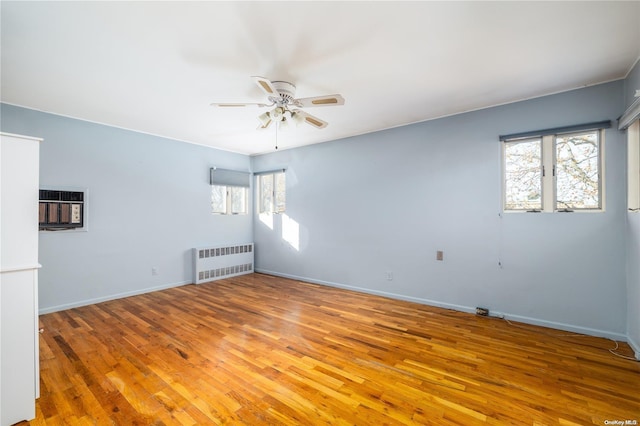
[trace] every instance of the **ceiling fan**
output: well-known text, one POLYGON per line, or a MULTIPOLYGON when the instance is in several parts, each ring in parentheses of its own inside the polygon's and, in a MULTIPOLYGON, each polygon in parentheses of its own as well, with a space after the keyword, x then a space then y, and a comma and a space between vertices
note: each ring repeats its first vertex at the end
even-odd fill
POLYGON ((277 122, 280 129, 286 128, 292 124, 306 123, 319 129, 326 127, 328 123, 304 111, 299 108, 326 106, 344 105, 344 99, 340 94, 336 94, 296 99, 295 94, 296 86, 290 82, 282 81, 271 81, 263 77, 257 76, 252 77, 258 86, 267 96, 269 103, 213 103, 210 105, 221 107, 243 107, 247 106, 270 107, 274 108, 259 115, 258 118, 260 125, 257 129, 266 129, 273 122, 277 122))

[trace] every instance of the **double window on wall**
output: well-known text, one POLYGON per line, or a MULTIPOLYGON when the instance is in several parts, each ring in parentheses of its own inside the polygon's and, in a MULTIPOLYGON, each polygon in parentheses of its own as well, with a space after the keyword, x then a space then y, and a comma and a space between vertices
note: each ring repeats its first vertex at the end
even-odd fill
POLYGON ((210 171, 211 196, 211 210, 213 214, 236 215, 248 214, 248 199, 250 176, 248 172, 211 168, 210 171))
POLYGON ((247 214, 248 210, 248 188, 243 187, 220 185, 212 185, 211 203, 212 209, 212 213, 217 214, 247 214))
POLYGON ((628 210, 634 212, 640 212, 640 120, 635 120, 627 129, 628 177, 628 210))
POLYGON ((507 136, 502 136, 503 146, 503 207, 505 211, 548 212, 599 211, 604 209, 603 196, 603 159, 604 129, 610 126, 610 122, 600 122, 596 126, 588 125, 559 129, 507 136))
MULTIPOLYGON (((250 173, 216 168, 211 168, 210 173, 211 195, 211 210, 213 214, 234 215, 248 214, 250 173)), ((284 170, 257 173, 257 179, 256 200, 259 214, 285 213, 286 205, 286 183, 284 170)))
POLYGON ((628 178, 627 191, 627 197, 628 209, 631 213, 640 211, 640 89, 637 89, 635 96, 636 100, 630 105, 618 120, 618 130, 626 131, 627 141, 627 174, 628 178))
POLYGON ((277 214, 284 213, 286 208, 286 179, 285 170, 280 171, 261 173, 257 175, 258 213, 263 214, 277 214))

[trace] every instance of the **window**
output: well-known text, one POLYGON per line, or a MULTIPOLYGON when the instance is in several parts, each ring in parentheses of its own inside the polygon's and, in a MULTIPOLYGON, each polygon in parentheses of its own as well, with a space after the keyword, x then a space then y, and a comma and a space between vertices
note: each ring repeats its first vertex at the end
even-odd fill
POLYGON ((503 142, 503 173, 504 183, 503 204, 504 210, 537 212, 544 211, 572 212, 578 210, 601 210, 603 205, 602 200, 602 130, 589 130, 568 133, 550 134, 526 138, 516 138, 500 137, 503 142))
POLYGON ((555 170, 556 186, 556 210, 567 209, 601 209, 600 196, 601 192, 600 165, 600 144, 598 131, 585 133, 555 136, 555 146, 556 166, 555 170))
POLYGON ((224 185, 211 185, 212 192, 211 197, 212 213, 223 214, 227 214, 227 187, 224 185))
POLYGON ((637 120, 627 128, 628 169, 628 210, 637 212, 640 211, 640 120, 637 120))
POLYGON ((231 201, 230 203, 231 207, 231 214, 246 214, 248 211, 247 207, 248 195, 248 188, 242 187, 230 187, 228 190, 231 201))
POLYGON ((211 201, 212 209, 212 213, 217 214, 247 214, 248 188, 243 187, 220 185, 212 185, 211 201))
POLYGON ((524 141, 508 142, 504 144, 504 159, 505 189, 504 206, 505 210, 542 210, 542 146, 541 139, 534 139, 524 141))
POLYGON ((262 173, 258 175, 258 213, 275 213, 277 214, 285 212, 286 208, 286 183, 285 172, 283 171, 276 172, 262 173))
POLYGON ((211 199, 212 213, 217 214, 248 214, 248 199, 250 176, 248 172, 235 171, 215 168, 210 168, 211 199))

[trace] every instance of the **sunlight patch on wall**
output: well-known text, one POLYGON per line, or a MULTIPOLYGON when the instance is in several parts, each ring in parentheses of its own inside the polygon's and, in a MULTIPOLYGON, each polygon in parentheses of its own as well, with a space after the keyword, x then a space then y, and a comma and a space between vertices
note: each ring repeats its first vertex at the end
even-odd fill
POLYGON ((294 220, 287 215, 282 213, 282 237, 289 245, 299 252, 300 241, 300 237, 299 224, 294 220))
POLYGON ((273 214, 267 213, 260 213, 259 216, 259 220, 271 230, 273 230, 274 226, 273 221, 273 214))

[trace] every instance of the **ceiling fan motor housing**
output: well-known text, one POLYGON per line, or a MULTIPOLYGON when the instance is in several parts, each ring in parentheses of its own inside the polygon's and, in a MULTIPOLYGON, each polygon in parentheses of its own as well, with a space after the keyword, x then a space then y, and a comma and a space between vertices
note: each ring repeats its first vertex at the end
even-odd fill
POLYGON ((277 91, 280 96, 279 98, 273 97, 269 97, 269 99, 278 105, 281 106, 292 104, 295 97, 296 86, 289 82, 283 81, 271 81, 272 85, 277 91))

